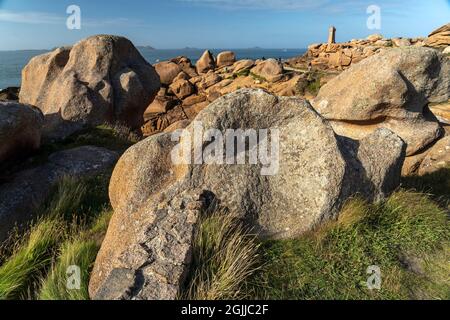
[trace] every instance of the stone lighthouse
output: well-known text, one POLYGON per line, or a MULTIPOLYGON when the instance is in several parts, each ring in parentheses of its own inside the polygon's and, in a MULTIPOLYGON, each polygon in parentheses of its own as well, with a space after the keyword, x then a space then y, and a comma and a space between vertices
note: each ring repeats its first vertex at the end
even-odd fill
POLYGON ((329 29, 328 44, 332 44, 336 43, 336 38, 335 40, 336 32, 336 28, 333 26, 332 25, 329 29))

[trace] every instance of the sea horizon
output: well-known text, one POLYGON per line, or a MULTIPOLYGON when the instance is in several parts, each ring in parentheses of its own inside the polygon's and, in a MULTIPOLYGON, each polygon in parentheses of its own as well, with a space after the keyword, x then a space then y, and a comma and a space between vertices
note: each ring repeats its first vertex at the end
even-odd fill
MULTIPOLYGON (((284 60, 302 55, 306 52, 307 48, 261 48, 257 47, 253 48, 194 48, 168 49, 156 49, 149 46, 137 46, 137 48, 145 59, 151 64, 169 60, 179 56, 185 56, 191 60, 194 65, 205 50, 209 50, 215 55, 223 51, 234 51, 238 60, 245 59, 251 59, 272 58, 284 60)), ((54 49, 25 49, 21 50, 0 50, 0 90, 10 87, 19 87, 21 84, 21 71, 33 57, 52 51, 54 49)))

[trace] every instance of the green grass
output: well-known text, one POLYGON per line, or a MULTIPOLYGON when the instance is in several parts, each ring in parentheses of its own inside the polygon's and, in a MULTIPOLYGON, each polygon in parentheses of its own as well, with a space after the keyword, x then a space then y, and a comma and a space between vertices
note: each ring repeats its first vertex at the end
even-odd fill
POLYGON ((99 244, 94 240, 79 238, 72 240, 69 240, 63 244, 56 262, 48 276, 44 280, 38 298, 41 300, 89 300, 88 288, 90 273, 97 254, 99 249, 99 244), (81 281, 79 289, 71 289, 67 286, 68 278, 67 272, 71 266, 76 266, 80 268, 81 274, 81 281))
POLYGON ((427 176, 407 178, 403 182, 404 188, 399 190, 384 201, 376 204, 370 204, 358 198, 350 199, 342 210, 337 220, 326 223, 317 229, 296 239, 259 242, 236 220, 220 211, 203 219, 195 239, 193 270, 182 298, 198 300, 233 299, 339 300, 365 300, 450 299, 450 236, 449 219, 448 202, 450 182, 450 168, 427 176), (379 266, 381 273, 381 290, 370 290, 367 284, 369 277, 368 268, 372 266, 379 266), (419 191, 408 189, 414 187, 419 191))
POLYGON ((203 218, 196 234, 193 249, 193 263, 191 275, 182 298, 192 300, 223 300, 243 298, 241 290, 244 281, 258 269, 258 250, 259 246, 255 241, 255 237, 242 224, 239 220, 234 218, 226 212, 220 210, 210 215, 208 214, 203 218))
MULTIPOLYGON (((200 300, 241 299, 287 299, 291 300, 348 299, 450 299, 450 230, 449 226, 450 168, 422 177, 411 177, 403 179, 403 187, 386 200, 377 204, 370 204, 360 199, 351 199, 342 210, 338 220, 327 223, 316 230, 296 239, 260 242, 242 222, 223 210, 205 213, 195 236, 192 269, 180 298, 200 300), (374 265, 381 267, 382 290, 368 290, 367 285, 367 268, 374 265)), ((111 172, 105 173, 89 179, 64 178, 55 188, 52 196, 41 209, 41 218, 31 225, 26 236, 12 238, 10 247, 1 249, 0 274, 0 299, 85 300, 89 299, 88 290, 89 276, 112 214, 108 198, 108 186, 111 172), (68 266, 79 265, 81 272, 81 290, 67 289, 68 266)), ((91 143, 90 139, 103 139, 89 135, 75 140, 91 143)), ((115 139, 112 135, 104 139, 115 139)))
POLYGON ((37 281, 41 275, 51 263, 52 259, 52 253, 56 248, 62 237, 62 228, 60 224, 55 221, 49 220, 44 220, 37 225, 30 233, 25 242, 19 246, 10 259, 5 262, 0 268, 0 300, 27 298, 27 292, 33 287, 33 283, 37 281))
POLYGON ((327 224, 315 231, 296 240, 265 242, 262 248, 265 264, 264 268, 249 280, 247 289, 252 298, 302 300, 339 299, 450 299, 450 265, 448 265, 450 232, 447 213, 426 195, 410 191, 398 191, 382 204, 368 204, 358 199, 350 200, 343 210, 338 221, 327 224), (381 268, 382 285, 381 290, 369 290, 367 286, 367 268, 374 265, 381 268))
POLYGON ((246 77, 250 75, 250 69, 243 69, 233 74, 236 77, 246 77))
POLYGON ((86 179, 79 179, 67 177, 61 180, 52 196, 45 204, 42 209, 41 218, 31 225, 29 234, 20 241, 13 241, 15 248, 3 252, 11 252, 0 268, 0 299, 34 299, 57 300, 81 300, 89 298, 87 291, 90 272, 108 225, 112 210, 109 205, 107 190, 110 174, 106 173, 97 177, 86 179), (81 290, 67 290, 67 267, 77 265, 81 270, 81 290))
POLYGON ((306 87, 306 90, 313 95, 317 95, 320 90, 321 86, 321 83, 320 78, 314 78, 313 80, 309 81, 306 87))
POLYGON ((255 80, 263 82, 267 82, 267 79, 264 77, 258 75, 252 72, 249 72, 249 75, 255 80))

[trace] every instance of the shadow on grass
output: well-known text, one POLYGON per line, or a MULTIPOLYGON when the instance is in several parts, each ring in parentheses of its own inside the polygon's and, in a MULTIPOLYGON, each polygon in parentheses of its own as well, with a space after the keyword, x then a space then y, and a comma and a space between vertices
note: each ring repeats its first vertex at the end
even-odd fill
POLYGON ((443 168, 433 173, 422 176, 416 176, 404 177, 402 181, 402 186, 406 189, 413 189, 430 195, 434 200, 438 202, 446 208, 449 208, 450 202, 450 167, 446 167, 448 168, 443 168))

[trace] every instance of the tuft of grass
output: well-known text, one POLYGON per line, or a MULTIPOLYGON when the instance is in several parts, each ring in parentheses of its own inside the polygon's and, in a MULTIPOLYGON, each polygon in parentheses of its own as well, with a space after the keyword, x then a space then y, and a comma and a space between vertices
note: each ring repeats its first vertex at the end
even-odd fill
POLYGON ((250 69, 243 69, 239 71, 233 74, 233 75, 235 78, 238 77, 246 77, 250 75, 250 69))
POLYGON ((194 300, 223 300, 243 298, 242 286, 246 279, 254 273, 258 268, 258 251, 259 247, 254 236, 242 224, 239 220, 223 211, 219 210, 214 213, 203 218, 196 234, 193 249, 193 268, 194 272, 191 275, 183 298, 194 300))
POLYGON ((267 79, 252 72, 249 72, 249 74, 254 80, 258 80, 262 82, 267 82, 267 79))
POLYGON ((19 299, 74 300, 88 299, 87 288, 91 269, 106 231, 112 211, 109 205, 107 189, 110 173, 105 173, 96 177, 85 179, 66 177, 61 180, 55 188, 53 195, 40 210, 42 216, 30 228, 29 234, 20 241, 16 240, 13 248, 4 251, 12 253, 0 267, 0 299, 19 299), (81 290, 70 290, 66 288, 67 278, 67 266, 78 265, 81 271, 81 290))
POLYGON ((41 300, 89 300, 88 286, 89 282, 90 274, 94 262, 99 249, 99 244, 93 240, 87 240, 82 237, 67 241, 63 244, 56 263, 47 277, 43 282, 38 298, 41 300), (70 267, 75 267, 80 269, 80 279, 79 288, 68 286, 70 267))
POLYGON ((20 298, 24 298, 27 292, 33 284, 51 263, 52 259, 52 254, 61 240, 64 228, 63 229, 62 224, 54 220, 43 220, 34 227, 30 232, 26 241, 15 250, 11 258, 6 261, 0 268, 0 300, 12 299, 15 300, 20 298))
POLYGON ((377 204, 369 204, 359 199, 351 199, 344 208, 338 220, 324 225, 317 230, 297 239, 282 241, 270 241, 263 244, 261 253, 266 265, 248 281, 247 291, 253 298, 268 299, 308 300, 387 299, 415 299, 419 298, 448 299, 450 294, 448 255, 450 236, 447 212, 425 195, 409 191, 398 191, 385 202, 377 204), (369 276, 367 269, 371 266, 379 266, 382 273, 382 290, 369 290, 367 283, 369 276))

